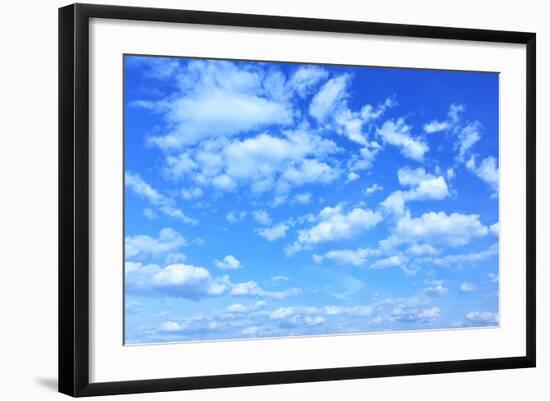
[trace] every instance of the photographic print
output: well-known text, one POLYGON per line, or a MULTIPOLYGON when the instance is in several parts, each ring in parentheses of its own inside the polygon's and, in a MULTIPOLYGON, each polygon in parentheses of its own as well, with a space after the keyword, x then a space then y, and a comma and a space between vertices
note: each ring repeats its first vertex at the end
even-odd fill
POLYGON ((259 61, 207 59, 124 54, 124 343, 137 344, 371 333, 416 330, 454 330, 499 326, 499 75, 495 72, 460 71, 259 61))

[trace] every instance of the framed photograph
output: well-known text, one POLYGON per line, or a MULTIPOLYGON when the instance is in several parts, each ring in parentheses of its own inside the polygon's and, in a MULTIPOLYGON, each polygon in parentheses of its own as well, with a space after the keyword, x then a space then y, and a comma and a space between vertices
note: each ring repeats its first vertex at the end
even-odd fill
POLYGON ((535 367, 535 33, 207 12, 77 4, 59 9, 59 391, 72 396, 85 396, 535 367))

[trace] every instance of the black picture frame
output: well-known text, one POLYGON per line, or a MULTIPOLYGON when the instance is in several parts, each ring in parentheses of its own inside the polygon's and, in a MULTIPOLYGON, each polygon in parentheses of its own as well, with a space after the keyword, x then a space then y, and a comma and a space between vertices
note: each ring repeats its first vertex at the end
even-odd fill
POLYGON ((59 306, 59 392, 76 397, 115 394, 151 392, 337 380, 534 367, 536 363, 536 171, 536 37, 534 33, 424 26, 242 14, 98 5, 73 4, 59 9, 59 306), (89 114, 89 22, 91 18, 98 18, 279 29, 426 38, 524 44, 526 48, 526 148, 527 155, 526 206, 526 354, 519 357, 446 361, 389 365, 251 373, 112 382, 90 383, 89 378, 89 197, 89 114))

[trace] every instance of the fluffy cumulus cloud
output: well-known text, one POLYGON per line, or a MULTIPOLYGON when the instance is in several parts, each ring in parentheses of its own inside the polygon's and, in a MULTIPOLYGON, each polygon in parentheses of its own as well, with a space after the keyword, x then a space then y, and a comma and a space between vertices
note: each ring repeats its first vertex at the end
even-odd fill
POLYGON ((128 293, 133 294, 153 296, 167 296, 197 300, 208 297, 230 296, 239 297, 260 297, 280 300, 299 295, 301 291, 297 288, 290 288, 285 290, 271 291, 263 289, 258 283, 252 280, 244 282, 232 282, 228 276, 214 277, 206 268, 181 263, 168 265, 163 267, 157 264, 146 264, 139 262, 127 262, 125 264, 125 280, 128 293))
POLYGON ((191 299, 199 299, 204 297, 219 296, 223 294, 228 288, 229 283, 227 279, 221 278, 213 278, 207 269, 191 265, 183 264, 172 264, 164 267, 154 264, 144 264, 137 262, 126 262, 125 268, 126 286, 129 293, 156 295, 162 294, 191 299))
POLYGON ((398 215, 403 215, 406 211, 406 202, 410 201, 429 200, 441 200, 449 196, 449 189, 446 181, 443 176, 436 176, 426 172, 424 168, 419 168, 413 169, 409 167, 404 167, 399 169, 397 173, 399 183, 403 186, 409 188, 408 190, 400 190, 392 192, 381 204, 382 209, 398 215))
POLYGON ((489 228, 479 221, 479 215, 473 214, 469 215, 458 213, 452 213, 448 215, 444 212, 427 212, 418 217, 413 217, 407 213, 397 221, 392 234, 388 239, 381 241, 383 246, 392 246, 402 244, 427 243, 434 245, 443 245, 453 247, 461 246, 468 243, 473 239, 486 236, 489 232, 489 228))
POLYGON ((305 229, 299 231, 297 240, 287 249, 287 254, 292 254, 303 249, 310 248, 320 243, 344 239, 349 239, 375 226, 382 220, 382 216, 377 212, 369 209, 355 208, 347 212, 343 211, 341 204, 334 207, 326 207, 320 212, 318 217, 320 221, 311 228, 305 229))
POLYGON ((215 262, 216 267, 226 270, 233 270, 241 268, 241 263, 237 258, 232 255, 227 255, 221 260, 216 259, 215 262))
POLYGON ((197 143, 205 139, 236 135, 240 133, 260 129, 272 124, 287 125, 293 121, 293 111, 291 105, 281 98, 273 82, 278 78, 252 66, 241 68, 230 62, 195 60, 181 67, 176 76, 178 91, 171 97, 155 104, 155 110, 162 112, 168 127, 163 134, 151 135, 149 142, 164 149, 177 149, 187 145, 197 143))
POLYGON ((204 143, 194 152, 194 158, 196 165, 193 178, 199 185, 211 185, 216 189, 223 191, 235 191, 239 186, 249 185, 253 191, 259 193, 274 190, 283 193, 294 187, 299 187, 307 184, 318 183, 325 184, 333 181, 341 175, 341 170, 337 163, 326 158, 340 151, 339 147, 331 140, 322 137, 305 129, 300 129, 296 131, 285 131, 281 136, 264 133, 244 139, 223 140, 204 143))
POLYGON ((285 237, 288 229, 290 228, 286 223, 280 223, 272 227, 259 229, 255 231, 264 238, 269 241, 273 241, 278 240, 285 237))

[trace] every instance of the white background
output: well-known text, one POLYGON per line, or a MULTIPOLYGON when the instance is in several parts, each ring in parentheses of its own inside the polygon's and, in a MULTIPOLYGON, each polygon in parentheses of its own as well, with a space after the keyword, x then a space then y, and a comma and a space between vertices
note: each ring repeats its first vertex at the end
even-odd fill
MULTIPOLYGON (((0 65, 0 89, 2 105, 2 130, 0 136, 0 226, 2 273, 0 283, 2 327, 0 331, 0 397, 11 400, 44 400, 65 398, 56 394, 57 324, 57 22, 57 7, 66 4, 58 1, 26 1, 3 8, 1 25, 2 61, 0 65)), ((548 127, 548 119, 542 114, 550 88, 544 72, 548 57, 550 34, 544 2, 529 0, 520 2, 476 1, 464 0, 458 3, 435 1, 392 1, 372 3, 344 0, 328 3, 280 0, 276 2, 195 0, 179 1, 143 1, 125 2, 110 0, 113 4, 122 4, 346 19, 483 28, 536 31, 538 35, 538 226, 538 305, 539 367, 534 369, 378 379, 233 389, 205 390, 185 393, 186 400, 215 400, 219 399, 264 400, 315 398, 323 401, 344 396, 348 399, 397 399, 405 397, 414 400, 515 399, 546 400, 549 396, 550 357, 545 339, 548 314, 541 313, 550 306, 548 298, 542 289, 549 284, 544 267, 550 254, 544 238, 550 226, 549 217, 542 207, 550 194, 543 181, 550 164, 543 159, 548 140, 542 135, 548 127)), ((181 393, 124 396, 127 399, 175 400, 183 398, 181 393)))

